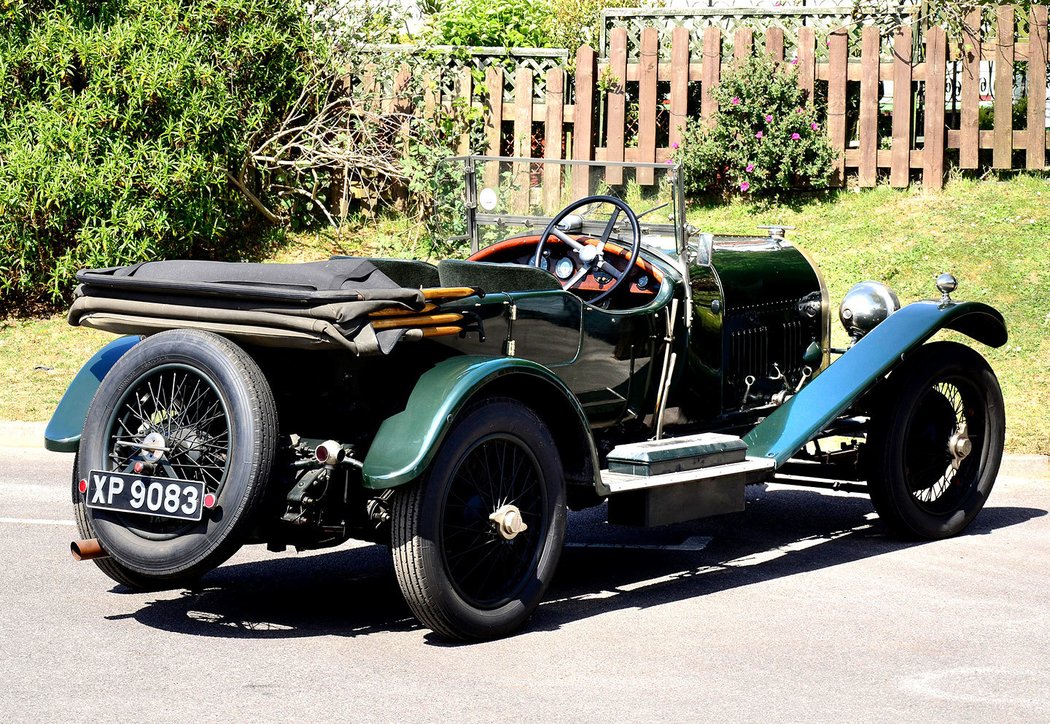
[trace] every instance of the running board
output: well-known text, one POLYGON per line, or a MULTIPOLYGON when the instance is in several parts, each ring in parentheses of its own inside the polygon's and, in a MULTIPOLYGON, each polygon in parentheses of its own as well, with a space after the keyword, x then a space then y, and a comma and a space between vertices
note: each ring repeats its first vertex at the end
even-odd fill
POLYGON ((624 525, 658 526, 744 510, 744 486, 769 480, 775 470, 775 460, 768 458, 746 457, 746 447, 740 439, 731 436, 706 433, 677 439, 654 441, 617 447, 608 454, 609 468, 601 472, 603 494, 609 497, 609 522, 624 525))
POLYGON ((710 516, 744 511, 745 485, 763 482, 773 476, 775 461, 765 458, 747 458, 743 461, 713 467, 651 476, 639 476, 602 470, 602 479, 609 492, 608 518, 610 523, 650 527, 687 521, 710 516))

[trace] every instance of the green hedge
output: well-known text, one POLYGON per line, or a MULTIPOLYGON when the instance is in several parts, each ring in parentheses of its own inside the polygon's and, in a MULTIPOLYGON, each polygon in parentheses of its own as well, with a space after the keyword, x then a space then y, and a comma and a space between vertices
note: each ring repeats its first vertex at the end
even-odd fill
POLYGON ((8 0, 0 6, 0 313, 30 302, 61 299, 70 290, 76 269, 167 257, 237 258, 251 253, 261 225, 256 212, 227 179, 227 172, 238 174, 252 136, 280 120, 310 74, 315 50, 312 30, 299 0, 86 0, 76 1, 8 0))

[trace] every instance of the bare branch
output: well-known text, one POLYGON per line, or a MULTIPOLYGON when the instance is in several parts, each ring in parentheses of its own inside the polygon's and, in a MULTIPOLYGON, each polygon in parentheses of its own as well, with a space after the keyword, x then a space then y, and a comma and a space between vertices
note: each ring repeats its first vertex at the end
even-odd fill
MULTIPOLYGON (((318 197, 323 178, 338 177, 374 199, 393 183, 404 182, 410 177, 404 166, 405 141, 414 121, 410 113, 391 110, 398 107, 397 99, 368 96, 361 98, 354 97, 341 77, 317 75, 308 85, 275 131, 269 137, 253 139, 249 161, 264 177, 272 179, 271 188, 281 187, 309 199, 334 223, 333 217, 318 197)), ((259 208, 262 202, 255 198, 253 202, 259 208)))
POLYGON ((226 175, 228 179, 255 207, 269 222, 275 225, 283 225, 285 220, 271 211, 242 181, 227 171, 226 175))

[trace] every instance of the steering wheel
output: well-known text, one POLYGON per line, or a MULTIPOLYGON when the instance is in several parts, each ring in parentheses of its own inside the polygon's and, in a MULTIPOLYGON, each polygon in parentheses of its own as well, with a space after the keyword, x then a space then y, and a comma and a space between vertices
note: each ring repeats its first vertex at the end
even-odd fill
POLYGON ((608 289, 589 301, 595 305, 613 293, 625 280, 637 262, 641 239, 641 232, 637 216, 625 202, 617 198, 603 195, 595 195, 582 198, 568 205, 553 218, 542 233, 531 265, 539 267, 544 249, 552 236, 556 237, 578 255, 580 263, 576 271, 569 279, 560 281, 565 290, 577 287, 587 275, 598 269, 615 280, 608 289), (614 209, 597 244, 581 242, 563 231, 559 226, 568 216, 581 207, 599 203, 612 205, 614 209), (632 234, 630 255, 626 267, 621 271, 604 259, 605 248, 622 212, 630 224, 632 234))

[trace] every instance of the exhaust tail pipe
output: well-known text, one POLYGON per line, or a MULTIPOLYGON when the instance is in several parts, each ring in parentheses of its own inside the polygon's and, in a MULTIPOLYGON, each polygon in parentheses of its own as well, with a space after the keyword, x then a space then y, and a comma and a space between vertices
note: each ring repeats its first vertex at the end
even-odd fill
POLYGON ((71 542, 70 546, 71 554, 76 561, 84 561, 97 559, 108 558, 109 554, 102 548, 97 538, 78 540, 71 542))

